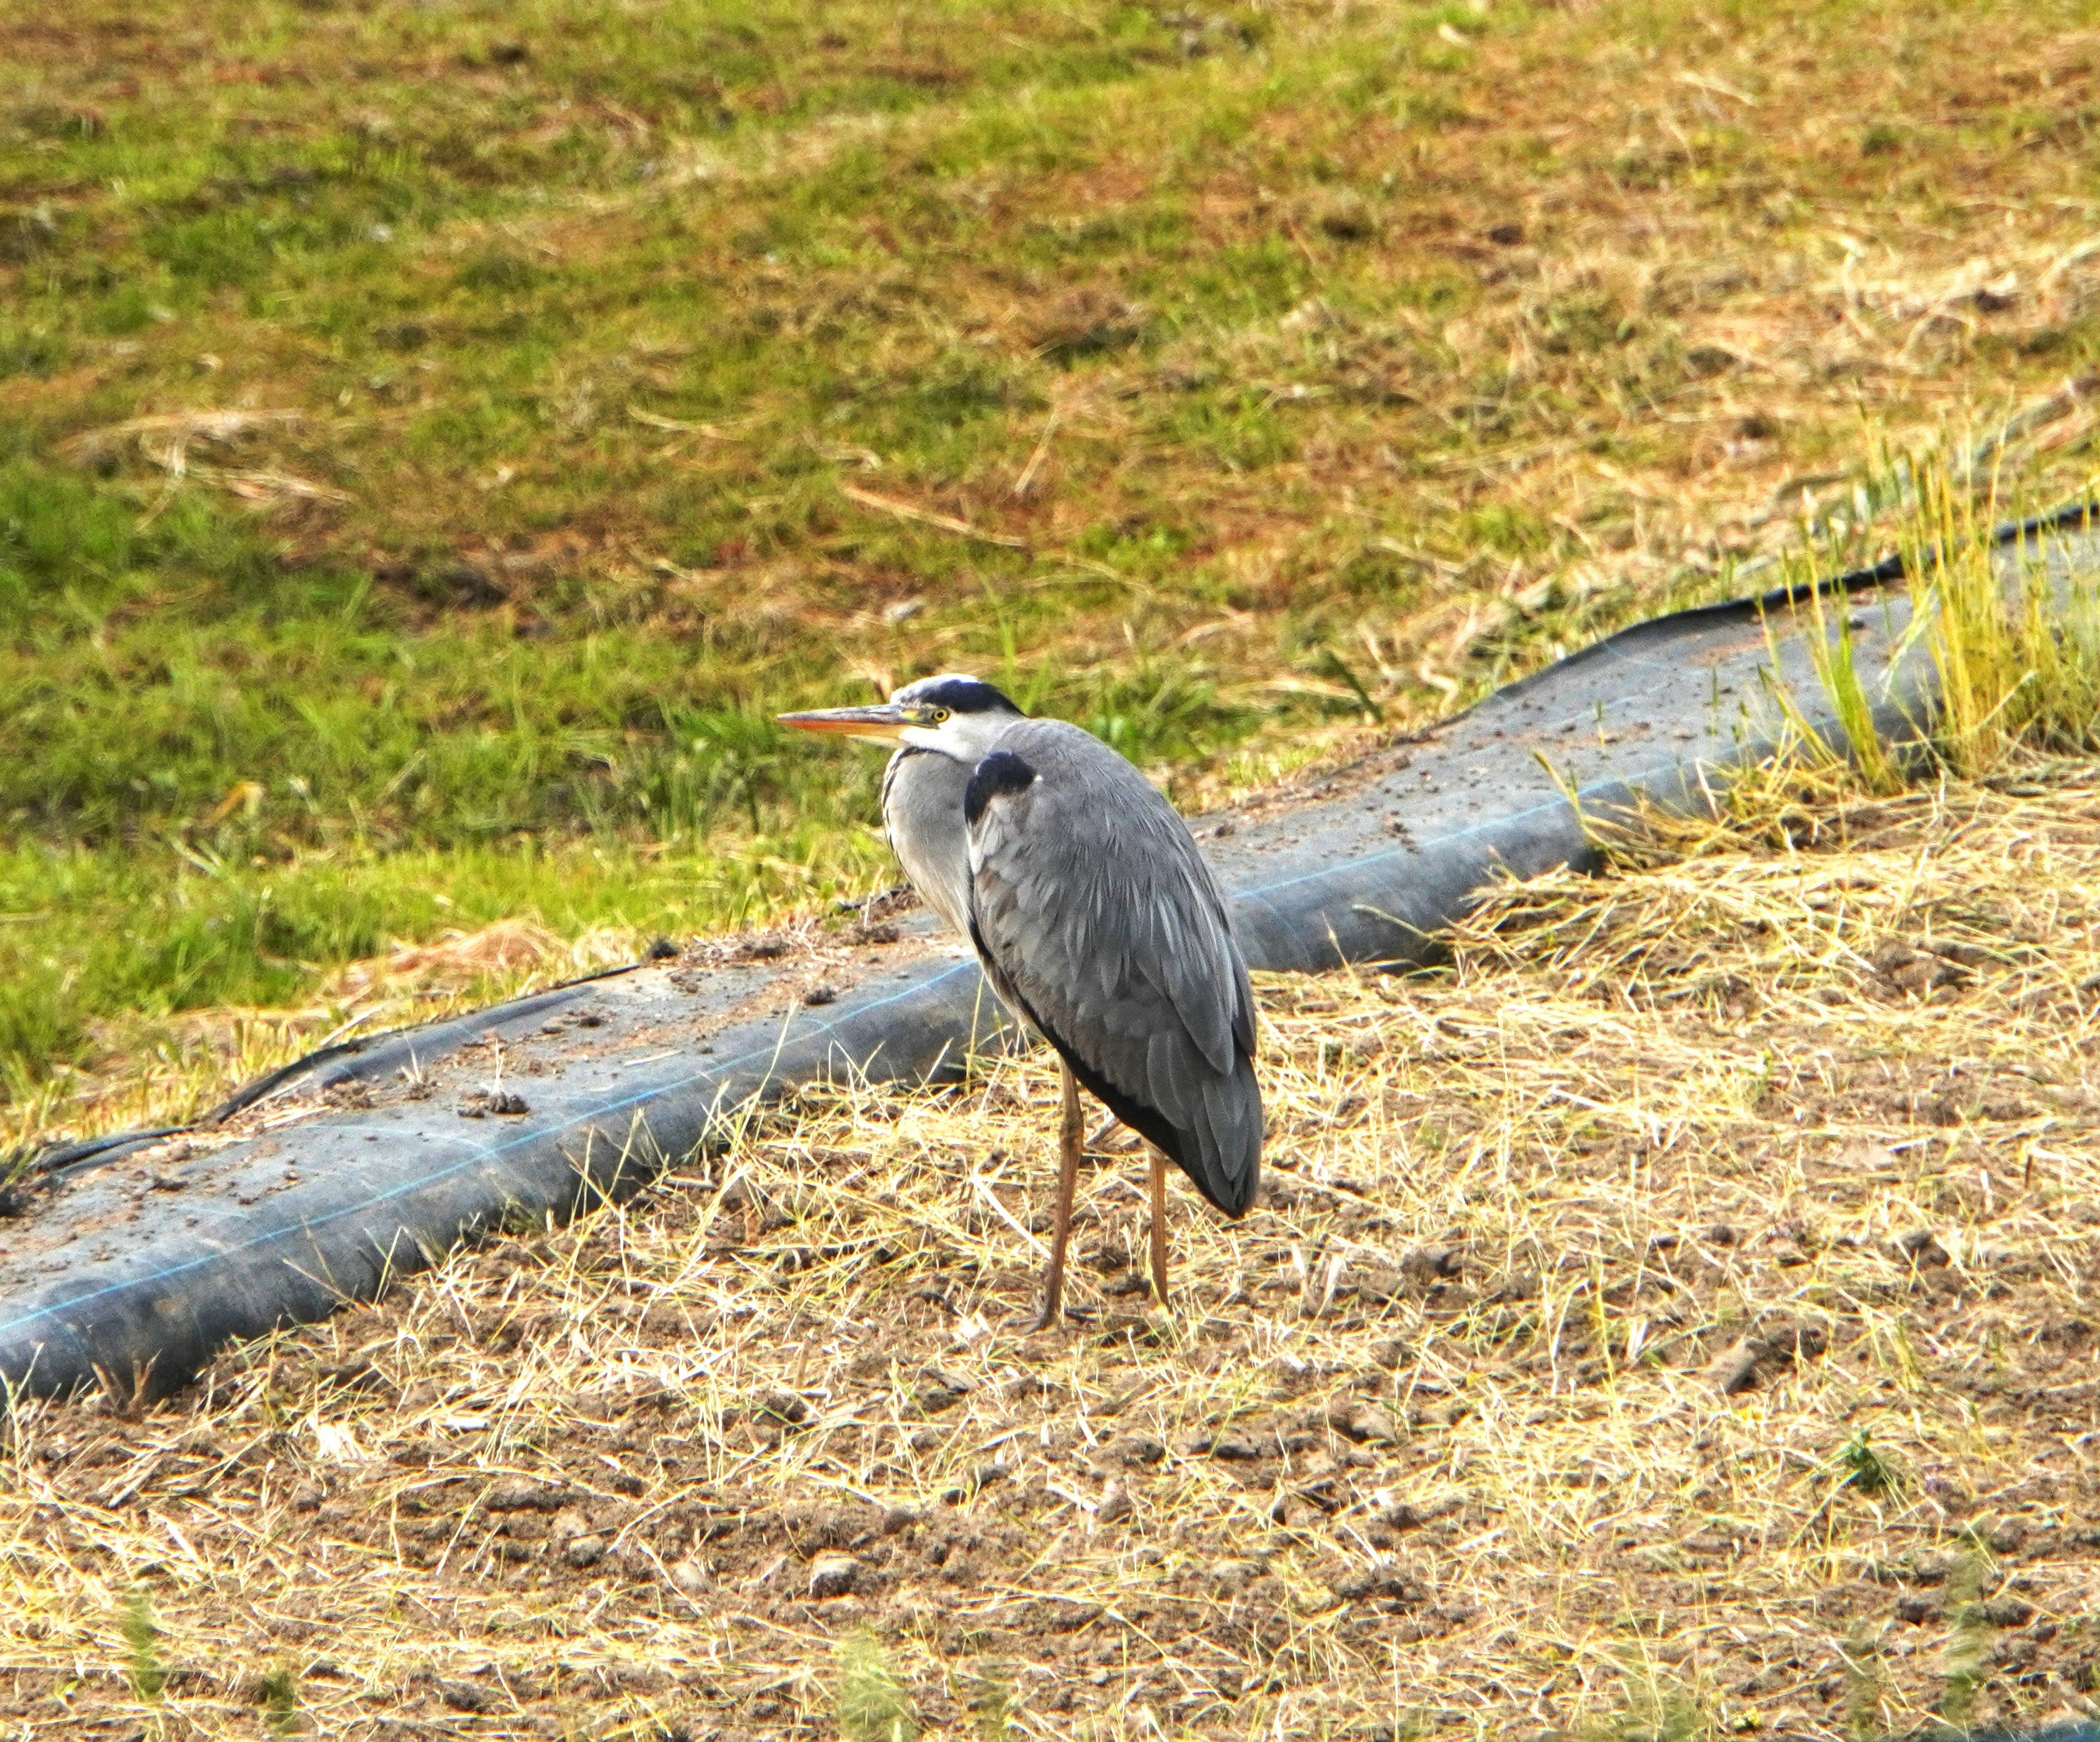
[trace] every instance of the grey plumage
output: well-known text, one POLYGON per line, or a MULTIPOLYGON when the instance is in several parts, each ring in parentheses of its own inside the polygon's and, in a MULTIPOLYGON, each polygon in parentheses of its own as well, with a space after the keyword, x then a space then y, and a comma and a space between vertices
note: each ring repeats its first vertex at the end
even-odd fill
POLYGON ((1151 1271, 1158 1299, 1167 1300, 1166 1164, 1176 1162, 1215 1206, 1236 1217, 1257 1192, 1263 1112, 1252 1061, 1255 1024, 1249 980, 1220 889, 1186 827, 1162 796, 1122 757, 1090 734, 1059 721, 1029 720, 993 686, 951 673, 912 683, 882 704, 785 715, 783 721, 807 730, 849 734, 899 745, 885 772, 881 805, 891 841, 911 881, 929 906, 973 942, 989 981, 1014 1013, 1050 1042, 1063 1060, 1058 1179, 1041 1325, 1057 1319, 1083 1134, 1077 1087, 1081 1083, 1150 1144, 1151 1271))
POLYGON ((1161 794, 1123 758, 1083 730, 1057 721, 1020 719, 998 736, 996 751, 1019 758, 1035 776, 1026 787, 992 798, 968 833, 971 933, 995 988, 1060 1052, 1089 1090, 1183 1169, 1211 1202, 1232 1216, 1245 1211, 1258 1186, 1263 1112, 1253 1067, 1254 1013, 1247 970, 1233 937, 1224 900, 1187 827, 1161 794))

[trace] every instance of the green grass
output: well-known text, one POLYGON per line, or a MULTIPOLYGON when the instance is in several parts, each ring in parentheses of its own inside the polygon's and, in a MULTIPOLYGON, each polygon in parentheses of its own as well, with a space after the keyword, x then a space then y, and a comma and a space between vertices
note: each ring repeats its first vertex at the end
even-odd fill
MULTIPOLYGON (((1897 434, 2028 395, 2100 359, 2100 333, 2077 272, 1926 333, 1896 290, 2002 254, 2028 288, 2100 218, 2083 0, 1947 8, 1832 0, 1790 8, 1256 6, 1197 11, 1027 0, 608 7, 567 0, 368 8, 322 0, 24 0, 0 41, 0 1092, 20 1103, 76 1070, 108 1069, 179 1011, 304 999, 331 968, 401 939, 530 911, 558 931, 711 927, 887 877, 871 822, 879 762, 783 741, 770 716, 941 668, 978 668, 1199 792, 1373 717, 1405 726, 1647 609, 1727 586, 1727 560, 1761 546, 1741 518, 1786 478, 1864 465, 1861 422, 1897 434), (1839 357, 1829 354, 1839 231, 1871 249, 1839 357), (167 420, 240 409, 288 414, 219 441, 167 420), (1001 545, 853 501, 842 485, 983 528, 1001 545), (1960 51, 1986 32, 1996 72, 1960 51)), ((2041 466, 2071 476, 2082 439, 2041 466)))
POLYGON ((867 1631, 852 1633, 840 1640, 836 1649, 838 1678, 836 1700, 838 1731, 845 1742, 915 1742, 922 1730, 894 1660, 879 1638, 867 1631))
POLYGON ((153 1619, 148 1598, 143 1589, 134 1589, 126 1599, 120 1618, 120 1630, 127 1651, 126 1674, 134 1691, 142 1700, 157 1700, 167 1687, 168 1676, 160 1653, 160 1631, 153 1619))

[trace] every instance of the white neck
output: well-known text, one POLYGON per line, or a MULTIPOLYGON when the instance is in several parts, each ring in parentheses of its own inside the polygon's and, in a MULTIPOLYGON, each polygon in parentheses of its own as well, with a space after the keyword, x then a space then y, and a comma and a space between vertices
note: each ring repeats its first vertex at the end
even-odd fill
POLYGON ((955 761, 973 768, 995 748, 999 739, 1020 719, 1018 716, 1002 712, 954 714, 937 727, 907 726, 898 734, 900 742, 911 747, 941 754, 955 761))

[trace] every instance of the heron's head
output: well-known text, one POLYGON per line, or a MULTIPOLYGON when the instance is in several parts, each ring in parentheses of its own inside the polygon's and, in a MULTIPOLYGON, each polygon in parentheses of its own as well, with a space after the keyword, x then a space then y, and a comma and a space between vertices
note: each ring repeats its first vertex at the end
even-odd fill
POLYGON ((802 730, 832 733, 935 752, 973 767, 989 754, 1000 734, 1023 714, 1000 690, 975 677, 960 674, 943 674, 921 679, 896 690, 886 704, 783 714, 779 721, 802 730))

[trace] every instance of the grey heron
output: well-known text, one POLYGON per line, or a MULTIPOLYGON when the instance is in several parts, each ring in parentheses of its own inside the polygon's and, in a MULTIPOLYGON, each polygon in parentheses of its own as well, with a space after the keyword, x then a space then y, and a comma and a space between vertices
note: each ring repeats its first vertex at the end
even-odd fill
POLYGON ((785 725, 895 744, 883 782, 881 806, 890 841, 908 879, 926 903, 973 943, 987 980, 1015 1017, 1050 1043, 1060 1056, 1062 1100, 1059 1172, 1040 1325, 1058 1319, 1081 1141, 1080 1083, 1149 1143, 1151 1277, 1158 1301, 1167 1303, 1166 1164, 1170 1159, 1228 1217, 1244 1213, 1257 1189, 1264 1119, 1253 1061, 1255 1022, 1248 971, 1233 937, 1226 903, 1189 829, 1161 793, 1128 761, 1088 732, 1062 721, 1029 717, 996 687, 971 677, 945 673, 902 687, 885 704, 781 715, 785 725))

